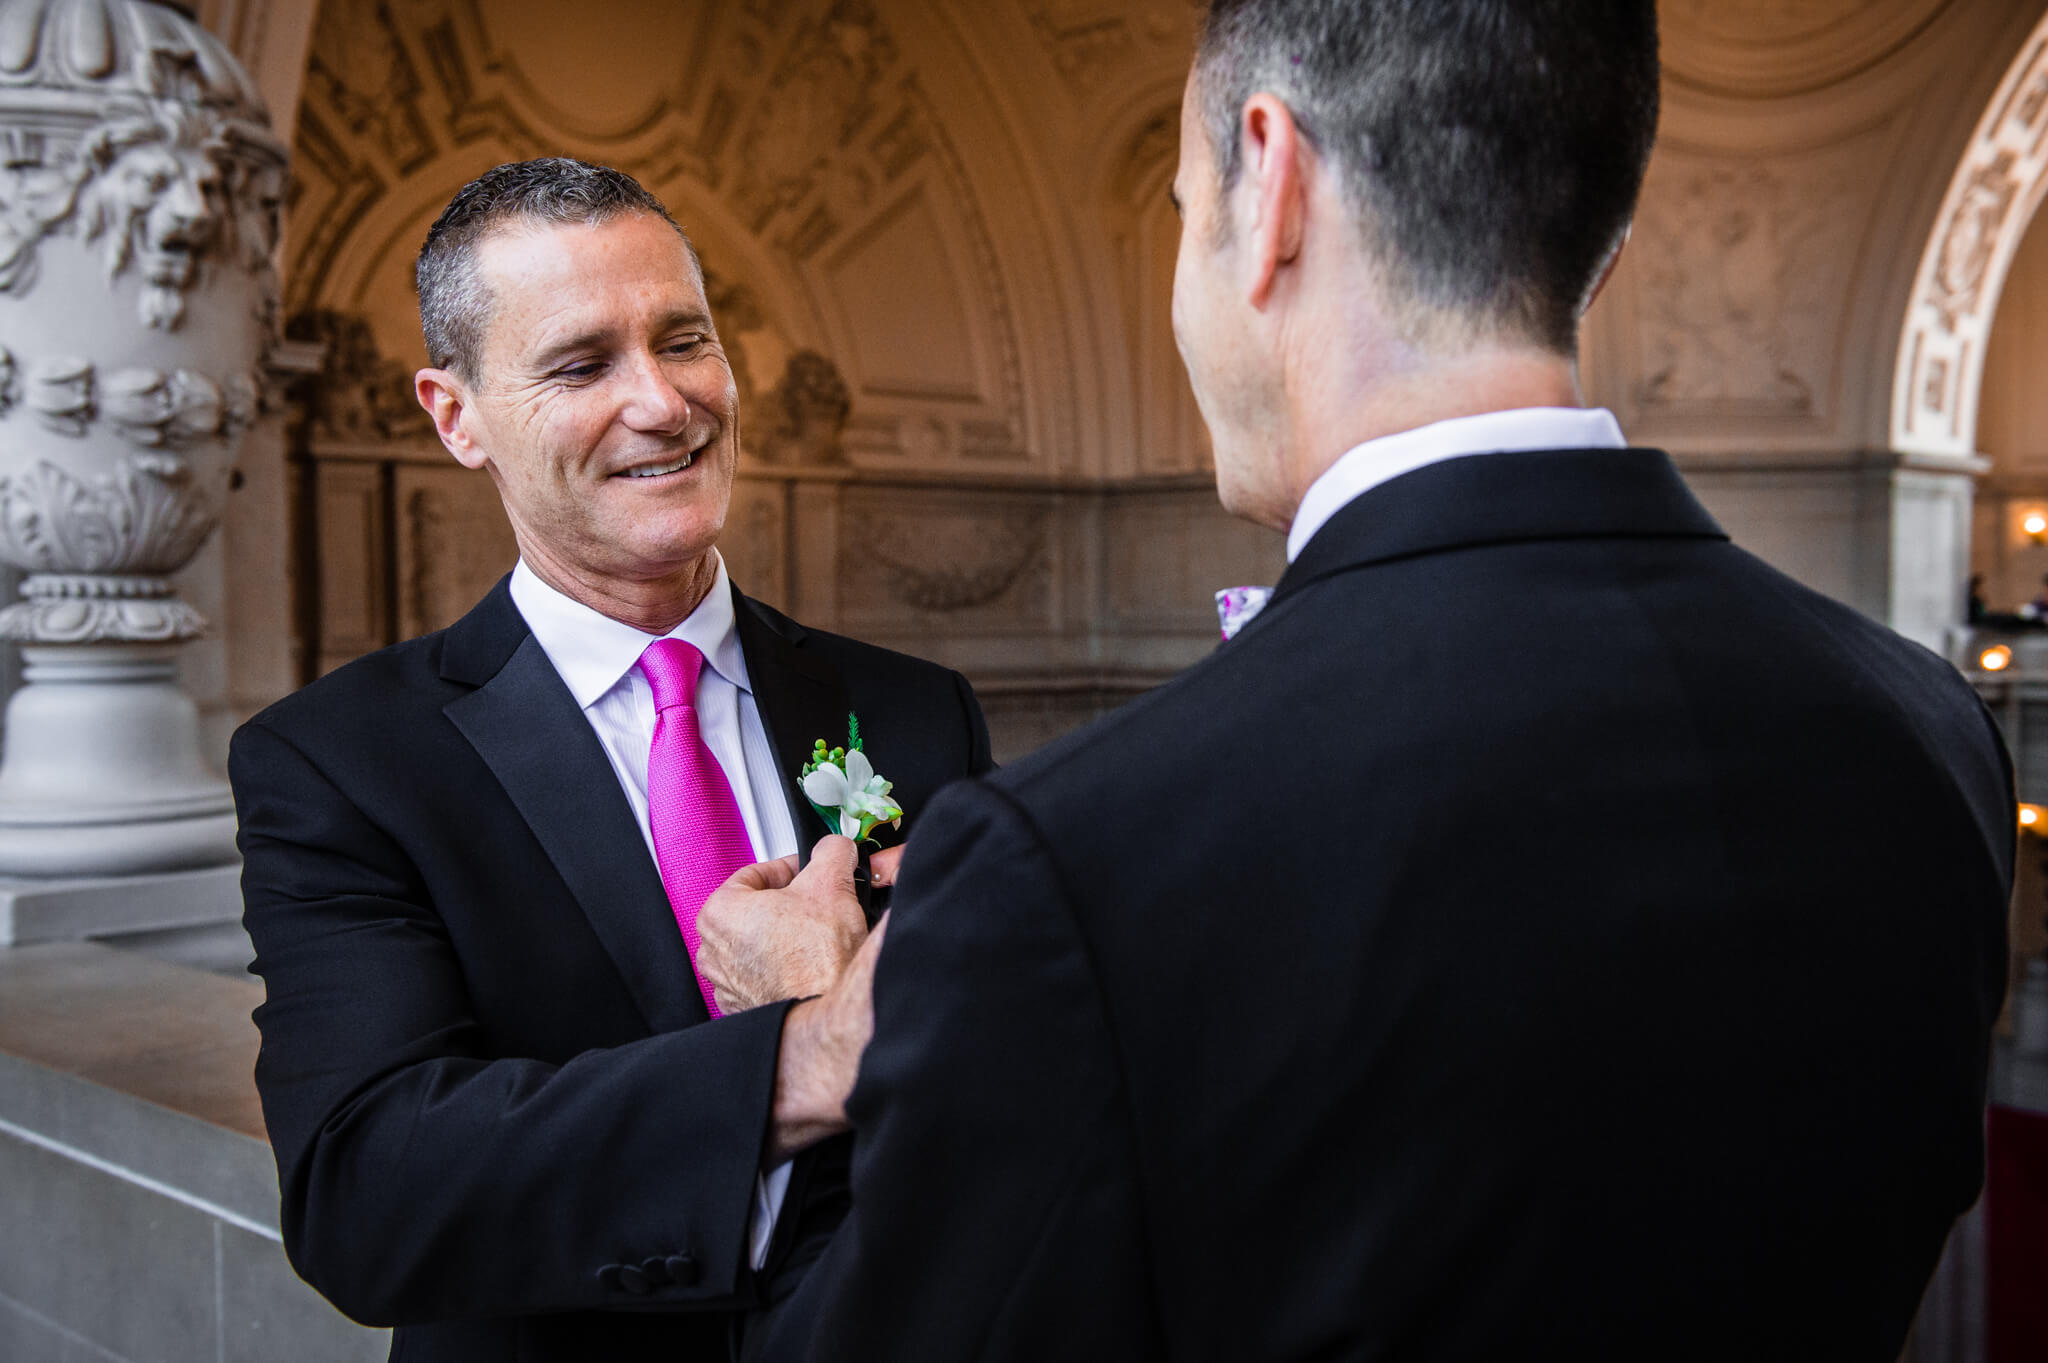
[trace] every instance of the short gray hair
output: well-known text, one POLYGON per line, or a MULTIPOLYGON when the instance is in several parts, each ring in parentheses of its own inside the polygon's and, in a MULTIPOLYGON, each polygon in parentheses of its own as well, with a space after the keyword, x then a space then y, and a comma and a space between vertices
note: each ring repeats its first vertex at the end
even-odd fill
POLYGON ((627 214, 644 213, 666 222, 681 238, 700 280, 703 268, 691 241, 663 204, 630 175, 618 170, 562 156, 499 165, 462 186, 433 224, 417 258, 415 274, 423 336, 430 365, 451 370, 472 383, 477 377, 483 338, 493 302, 475 267, 475 247, 491 233, 522 223, 549 225, 598 224, 627 214))
POLYGON ((1239 122, 1246 100, 1264 90, 1285 102, 1303 135, 1337 172, 1356 227, 1405 304, 1515 333, 1563 353, 1575 350, 1578 311, 1631 220, 1655 133, 1660 99, 1655 0, 1211 0, 1192 88, 1225 191, 1240 174, 1239 122))

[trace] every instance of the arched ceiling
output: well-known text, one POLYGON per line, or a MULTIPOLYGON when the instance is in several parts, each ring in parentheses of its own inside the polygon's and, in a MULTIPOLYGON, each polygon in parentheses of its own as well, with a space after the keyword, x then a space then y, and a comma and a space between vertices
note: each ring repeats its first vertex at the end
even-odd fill
POLYGON ((1674 80, 1706 91, 1746 97, 1781 97, 1821 89, 1855 75, 1899 53, 1957 0, 1664 0, 1660 6, 1667 73, 1674 80))
POLYGON ((408 269, 431 218, 464 180, 500 161, 561 152, 623 166, 663 196, 700 242, 752 391, 766 391, 796 351, 821 352, 842 372, 855 398, 846 444, 857 465, 1042 477, 1199 468, 1204 454, 1182 419, 1189 400, 1157 377, 1173 358, 1156 258, 1158 206, 1131 192, 1134 178, 1163 203, 1159 126, 1175 109, 1196 14, 1188 0, 1121 6, 1105 0, 999 0, 966 8, 925 0, 757 0, 680 6, 669 0, 607 0, 607 25, 566 25, 556 0, 324 0, 314 28, 295 133, 295 180, 286 271, 289 311, 333 310, 364 317, 384 354, 409 366, 419 359, 408 269), (1166 420, 1130 419, 1133 393, 1152 394, 1166 420), (1180 444, 1139 457, 1136 442, 1165 436, 1180 444), (1153 353, 1133 361, 1133 334, 1153 353))

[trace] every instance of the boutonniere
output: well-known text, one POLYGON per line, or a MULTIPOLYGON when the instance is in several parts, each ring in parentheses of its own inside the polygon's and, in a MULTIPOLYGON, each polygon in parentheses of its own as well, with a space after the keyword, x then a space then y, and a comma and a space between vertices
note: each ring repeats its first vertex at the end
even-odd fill
POLYGON ((849 713, 849 737, 845 747, 828 748, 825 739, 815 741, 811 756, 800 774, 800 785, 807 799, 830 830, 858 841, 870 840, 872 830, 883 822, 898 827, 904 811, 888 797, 893 784, 879 775, 863 750, 857 717, 849 713))

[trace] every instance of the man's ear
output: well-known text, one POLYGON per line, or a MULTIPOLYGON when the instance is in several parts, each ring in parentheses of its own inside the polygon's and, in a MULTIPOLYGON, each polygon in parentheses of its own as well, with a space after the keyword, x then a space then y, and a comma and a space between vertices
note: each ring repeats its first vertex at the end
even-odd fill
POLYGON ((474 470, 482 468, 486 461, 486 454, 476 443, 469 426, 469 405, 466 387, 458 375, 448 370, 426 367, 415 374, 415 392, 417 400, 433 421, 438 435, 447 450, 463 466, 474 470))
POLYGON ((1248 300, 1254 308, 1263 308, 1270 297, 1280 271, 1299 257, 1305 228, 1306 184, 1303 161, 1306 147, 1289 108, 1271 93, 1258 93, 1245 102, 1239 128, 1243 169, 1236 195, 1249 198, 1248 300))
POLYGON ((1609 253, 1603 266, 1584 296, 1579 309, 1579 316, 1583 318, 1608 284, 1632 236, 1633 224, 1631 220, 1609 253))

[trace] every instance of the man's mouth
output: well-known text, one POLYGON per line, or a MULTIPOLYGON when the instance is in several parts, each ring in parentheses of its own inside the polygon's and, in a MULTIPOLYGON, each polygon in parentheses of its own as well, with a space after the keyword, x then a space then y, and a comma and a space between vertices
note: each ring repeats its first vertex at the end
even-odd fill
POLYGON ((695 455, 694 451, 669 462, 632 468, 622 471, 621 476, 632 478, 654 478, 688 469, 694 463, 695 455))

